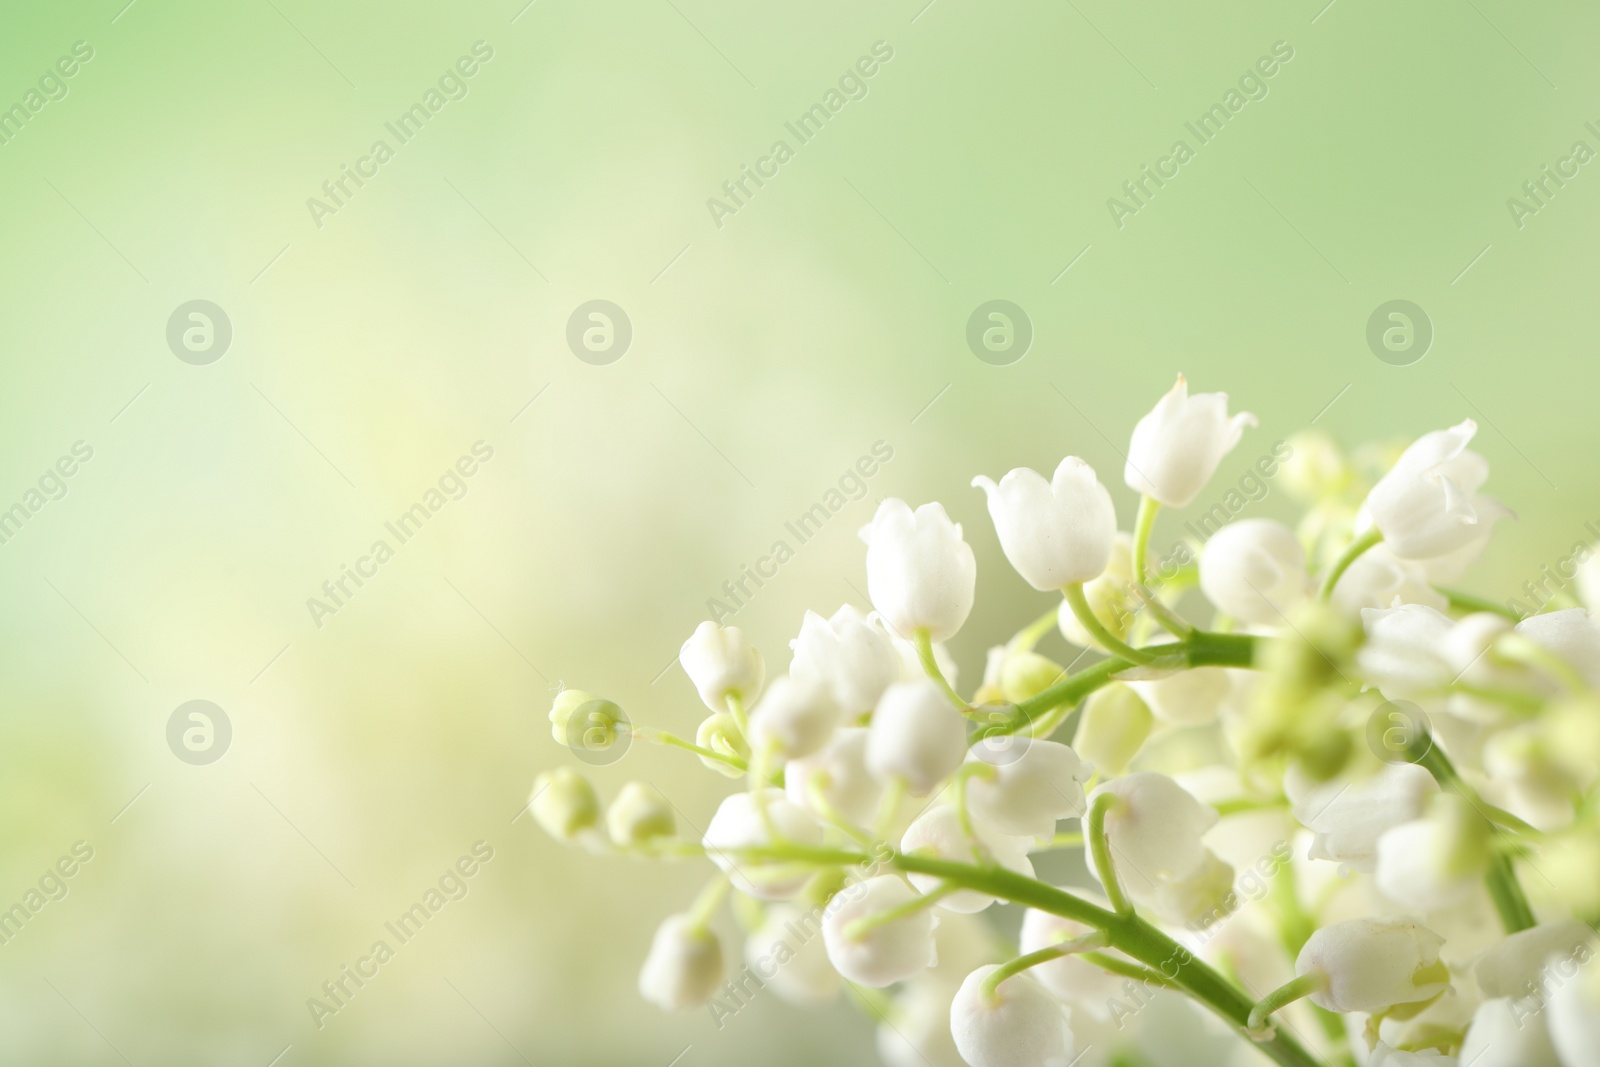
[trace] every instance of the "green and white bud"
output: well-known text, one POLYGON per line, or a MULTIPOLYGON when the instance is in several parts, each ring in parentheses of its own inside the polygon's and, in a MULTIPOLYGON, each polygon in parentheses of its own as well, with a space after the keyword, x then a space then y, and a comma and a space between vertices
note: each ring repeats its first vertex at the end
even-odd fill
POLYGON ((1080 757, 1103 774, 1115 776, 1123 773, 1150 735, 1154 716, 1139 695, 1123 683, 1113 683, 1090 695, 1081 713, 1072 747, 1080 757))
POLYGON ((636 781, 625 784, 606 812, 605 820, 609 836, 616 845, 625 848, 636 846, 657 838, 672 837, 676 830, 674 809, 662 793, 654 786, 636 781))
POLYGON ((569 767, 562 767, 542 774, 535 779, 530 800, 530 810, 536 822, 553 837, 564 842, 570 842, 598 825, 601 809, 599 800, 591 784, 579 773, 569 767))
MULTIPOLYGON (((716 752, 747 761, 751 752, 740 731, 737 722, 731 714, 724 712, 709 716, 702 721, 696 732, 696 745, 716 752)), ((730 778, 743 778, 743 772, 724 762, 700 755, 701 762, 706 766, 730 778)))

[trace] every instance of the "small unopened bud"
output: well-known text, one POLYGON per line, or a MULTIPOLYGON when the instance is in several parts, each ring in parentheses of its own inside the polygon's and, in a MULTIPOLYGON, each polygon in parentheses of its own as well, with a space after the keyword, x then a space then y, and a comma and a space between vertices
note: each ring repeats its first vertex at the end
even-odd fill
POLYGON ((1146 704, 1135 692, 1124 684, 1114 683, 1090 695, 1081 714, 1072 747, 1087 762, 1104 774, 1115 776, 1123 773, 1149 736, 1152 728, 1153 716, 1146 704))
POLYGON ((562 767, 540 775, 535 779, 530 801, 531 813, 538 824, 555 839, 566 842, 574 840, 579 834, 596 826, 600 817, 600 804, 594 789, 583 776, 570 768, 562 767))
MULTIPOLYGON (((703 720, 696 732, 696 744, 724 755, 744 760, 749 758, 749 749, 740 732, 736 721, 730 713, 714 714, 703 720)), ((743 772, 725 762, 701 756, 700 760, 706 766, 731 778, 743 778, 743 772)))
POLYGON ((1035 696, 1063 678, 1067 673, 1062 666, 1042 655, 1030 651, 1014 653, 1007 657, 1001 669, 1000 678, 1000 691, 1005 700, 1014 703, 1020 703, 1035 696))
POLYGON ((548 714, 554 740, 559 744, 570 747, 572 717, 578 710, 586 705, 600 700, 595 694, 572 688, 562 690, 556 697, 548 714))
POLYGON ((613 842, 621 847, 635 846, 656 838, 673 836, 676 828, 674 810, 663 794, 653 786, 643 782, 629 782, 624 786, 606 812, 606 827, 613 842))

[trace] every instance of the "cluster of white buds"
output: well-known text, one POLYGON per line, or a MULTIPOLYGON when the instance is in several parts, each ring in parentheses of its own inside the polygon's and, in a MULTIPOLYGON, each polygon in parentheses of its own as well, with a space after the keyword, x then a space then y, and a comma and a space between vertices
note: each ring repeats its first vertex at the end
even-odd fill
POLYGON ((1470 420, 1396 448, 1345 453, 1321 433, 1275 443, 1237 484, 1262 486, 1273 476, 1307 511, 1298 525, 1240 512, 1245 498, 1231 487, 1170 553, 1150 550, 1160 510, 1193 506, 1255 420, 1220 393, 1190 395, 1182 378, 1132 430, 1122 481, 1140 498, 1135 519, 1122 528, 1112 492, 1083 458, 1062 458, 1049 478, 1027 467, 979 478, 1000 554, 1045 599, 1026 623, 988 649, 982 683, 963 694, 949 649, 974 609, 978 555, 941 504, 884 500, 862 532, 869 604, 803 615, 786 672, 773 674, 741 630, 702 622, 678 658, 706 711, 691 739, 632 723, 612 701, 565 689, 549 711, 553 737, 587 757, 627 739, 666 745, 741 783, 689 838, 690 817, 653 784, 628 781, 607 805, 586 778, 565 766, 539 775, 528 808, 551 837, 604 854, 710 861, 714 871, 693 906, 661 921, 638 980, 642 997, 668 1010, 707 1006, 719 1027, 754 985, 800 1005, 829 1002, 847 985, 882 1019, 879 1047, 891 1067, 1092 1067, 1129 1061, 1145 1004, 1172 991, 1200 1004, 1283 1067, 1600 1067, 1600 967, 1591 967, 1600 912, 1600 651, 1600 563, 1585 567, 1567 591, 1520 612, 1453 589, 1509 510, 1481 492, 1489 474, 1470 420), (994 912, 1022 908, 1020 936, 1009 952, 994 912), (736 922, 743 952, 725 950, 736 922))

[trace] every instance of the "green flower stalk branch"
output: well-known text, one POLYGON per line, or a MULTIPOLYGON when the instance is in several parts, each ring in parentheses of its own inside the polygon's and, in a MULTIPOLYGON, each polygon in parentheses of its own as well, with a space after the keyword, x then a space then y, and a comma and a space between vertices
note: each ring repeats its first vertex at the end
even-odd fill
MULTIPOLYGON (((1314 468, 1284 474, 1310 509, 1299 531, 1268 519, 1235 519, 1204 540, 1192 578, 1147 588, 1146 559, 1158 514, 1190 505, 1255 417, 1229 411, 1225 394, 1190 394, 1182 377, 1133 430, 1123 480, 1141 499, 1133 535, 1119 532, 1110 493, 1085 461, 1068 455, 1050 477, 1025 468, 978 479, 1003 555, 1034 590, 1063 599, 990 649, 981 680, 965 687, 944 643, 960 632, 974 605, 976 555, 942 505, 885 500, 863 531, 871 614, 851 605, 804 617, 787 672, 769 680, 765 661, 739 629, 704 622, 684 644, 679 659, 708 713, 693 740, 629 722, 613 702, 565 689, 549 711, 553 736, 589 764, 620 758, 623 738, 681 751, 743 789, 724 797, 695 842, 678 836, 679 807, 644 782, 629 782, 609 805, 570 767, 539 775, 528 808, 551 836, 606 854, 710 861, 717 873, 687 910, 663 918, 639 976, 640 996, 666 1009, 707 1007, 721 1025, 726 967, 719 912, 730 899, 750 965, 786 999, 815 1004, 847 989, 928 1063, 951 1043, 968 1065, 1074 1062, 1076 1012, 1127 1019, 1118 988, 1180 993, 1283 1067, 1351 1067, 1425 1049, 1449 1056, 1509 1037, 1472 1019, 1416 1019, 1450 991, 1467 1011, 1538 984, 1550 944, 1589 953, 1599 915, 1600 625, 1578 606, 1516 619, 1467 594, 1435 590, 1429 575, 1464 570, 1506 509, 1480 492, 1488 464, 1470 450, 1472 422, 1425 434, 1371 482, 1345 471, 1331 442, 1297 437, 1314 468), (1078 848, 1104 900, 1039 879, 1033 857, 1078 848), (1250 822, 1281 824, 1285 836, 1253 870, 1235 870, 1250 822), (996 904, 1024 911, 1017 945, 1003 947, 981 914, 996 904), (1273 932, 1266 938, 1216 936, 1258 904, 1273 932), (1235 976, 1286 970, 1294 977, 1257 1000, 1235 976), (1163 766, 1194 765, 1209 774, 1209 804, 1163 766), (1499 939, 1459 919, 1475 901, 1499 915, 1499 939), (1047 652, 1052 629, 1080 650, 1065 667, 1047 652), (1281 1021, 1306 1010, 1318 1022, 1312 1041, 1281 1021), (948 1022, 948 1039, 927 1029, 929 997, 948 1022), (1319 864, 1336 864, 1345 878, 1299 878, 1319 864), (1531 902, 1518 865, 1544 874, 1531 902), (1196 606, 1211 608, 1205 629, 1184 617, 1196 606), (1447 753, 1441 737, 1477 739, 1447 753)), ((1600 990, 1570 981, 1507 1062, 1535 1062, 1539 1047, 1587 1048, 1600 990)))

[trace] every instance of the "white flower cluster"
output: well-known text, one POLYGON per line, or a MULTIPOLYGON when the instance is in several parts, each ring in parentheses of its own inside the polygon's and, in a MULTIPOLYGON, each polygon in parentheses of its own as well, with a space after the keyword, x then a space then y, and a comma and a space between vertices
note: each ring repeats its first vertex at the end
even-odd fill
MULTIPOLYGON (((883 1019, 880 1051, 891 1065, 1011 1067, 1122 1062, 1137 1010, 1157 995, 1184 994, 1281 1066, 1600 1067, 1600 968, 1589 968, 1600 905, 1600 628, 1584 604, 1554 601, 1527 619, 1450 588, 1483 550, 1505 507, 1480 492, 1488 474, 1470 420, 1397 449, 1345 453, 1319 434, 1291 438, 1281 484, 1307 511, 1297 529, 1268 518, 1238 519, 1190 550, 1199 563, 1151 582, 1149 543, 1160 510, 1193 504, 1255 417, 1229 413, 1226 394, 1189 395, 1182 377, 1131 433, 1123 481, 1142 498, 1132 530, 1121 532, 1111 493, 1085 461, 1068 455, 1049 478, 1028 468, 979 479, 1004 557, 1033 588, 1062 598, 990 652, 982 683, 964 698, 944 643, 960 633, 975 603, 976 555, 942 505, 885 500, 863 531, 871 614, 849 606, 803 618, 786 673, 769 680, 762 657, 738 629, 704 622, 684 644, 679 659, 709 713, 692 741, 595 715, 596 697, 569 689, 550 712, 556 740, 572 744, 575 708, 588 707, 585 730, 609 744, 621 733, 683 749, 745 786, 722 801, 698 841, 680 839, 672 805, 652 786, 629 782, 609 806, 570 768, 540 776, 530 810, 550 835, 604 852, 709 859, 717 871, 693 907, 662 922, 638 980, 642 996, 667 1009, 709 1005, 718 1025, 761 987, 801 1004, 828 1001, 847 983, 883 1019), (718 913, 730 891, 745 941, 746 975, 729 982, 718 913), (1084 890, 1037 879, 1036 858, 1081 848, 1084 890), (976 915, 998 903, 1025 909, 1014 946, 976 915), (1066 667, 1037 650, 1051 629, 1080 650, 1066 667)), ((1600 590, 1600 572, 1576 586, 1600 590)))

